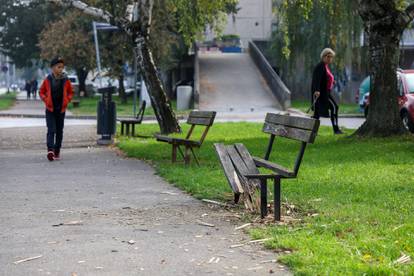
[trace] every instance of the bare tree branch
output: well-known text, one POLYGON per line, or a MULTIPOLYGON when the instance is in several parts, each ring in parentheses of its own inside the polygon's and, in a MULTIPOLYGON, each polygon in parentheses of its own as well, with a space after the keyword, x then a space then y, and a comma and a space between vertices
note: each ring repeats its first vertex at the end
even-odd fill
POLYGON ((89 5, 81 1, 75 0, 51 0, 49 1, 59 5, 66 6, 71 6, 76 8, 89 15, 96 17, 98 17, 108 22, 109 22, 112 17, 113 17, 110 13, 106 11, 89 5))

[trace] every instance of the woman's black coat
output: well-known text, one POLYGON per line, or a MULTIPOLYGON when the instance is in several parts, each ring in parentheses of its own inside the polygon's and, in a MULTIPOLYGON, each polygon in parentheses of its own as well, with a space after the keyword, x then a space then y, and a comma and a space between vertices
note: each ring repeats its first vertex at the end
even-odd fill
POLYGON ((314 107, 315 113, 319 114, 319 116, 324 117, 329 117, 329 92, 327 86, 327 71, 324 62, 320 62, 314 69, 313 73, 312 82, 312 90, 311 99, 312 103, 315 91, 319 91, 320 95, 316 102, 314 107))

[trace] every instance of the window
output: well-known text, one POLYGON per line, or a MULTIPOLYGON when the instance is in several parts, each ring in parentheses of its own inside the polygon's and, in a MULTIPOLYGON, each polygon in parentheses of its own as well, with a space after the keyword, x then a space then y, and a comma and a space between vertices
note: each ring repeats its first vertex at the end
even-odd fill
POLYGON ((408 93, 413 94, 414 94, 414 74, 405 74, 405 78, 406 80, 408 93))

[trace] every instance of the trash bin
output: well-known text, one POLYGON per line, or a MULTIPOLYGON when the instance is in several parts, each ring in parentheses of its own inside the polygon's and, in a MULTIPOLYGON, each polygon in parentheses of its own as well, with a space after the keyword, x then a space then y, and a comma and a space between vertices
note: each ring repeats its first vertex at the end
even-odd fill
POLYGON ((190 86, 178 86, 177 89, 177 110, 186 110, 190 109, 191 102, 192 98, 192 87, 190 86))
POLYGON ((101 145, 113 144, 112 135, 116 133, 116 104, 112 100, 112 94, 115 93, 115 87, 110 87, 102 88, 98 89, 98 93, 102 94, 101 100, 97 103, 97 133, 103 136, 99 139, 98 139, 97 143, 101 145))

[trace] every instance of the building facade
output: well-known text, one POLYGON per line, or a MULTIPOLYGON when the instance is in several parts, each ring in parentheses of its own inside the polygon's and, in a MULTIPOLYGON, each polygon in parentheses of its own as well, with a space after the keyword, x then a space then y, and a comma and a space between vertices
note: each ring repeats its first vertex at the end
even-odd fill
POLYGON ((273 18, 272 9, 272 0, 239 0, 239 10, 237 14, 228 16, 227 24, 224 30, 224 34, 236 34, 240 36, 242 42, 242 46, 246 48, 249 40, 265 40, 270 39, 272 30, 272 22, 273 18))

